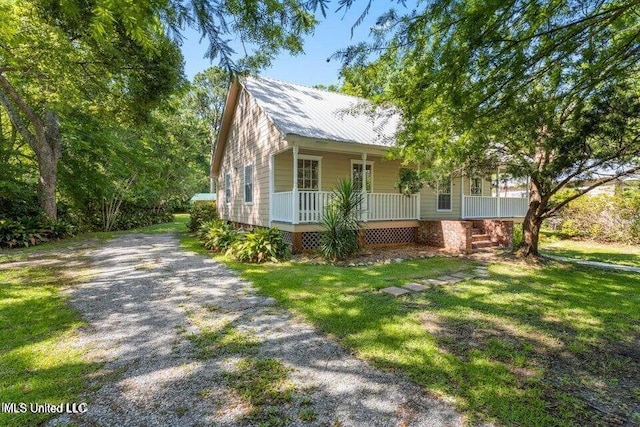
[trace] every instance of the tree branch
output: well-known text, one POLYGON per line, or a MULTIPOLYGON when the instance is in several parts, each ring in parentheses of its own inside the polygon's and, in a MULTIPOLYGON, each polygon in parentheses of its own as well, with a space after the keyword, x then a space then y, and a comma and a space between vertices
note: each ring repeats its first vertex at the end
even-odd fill
POLYGON ((0 104, 2 104, 7 112, 9 118, 15 129, 17 129, 26 141, 31 145, 35 142, 35 135, 31 133, 26 125, 22 119, 9 99, 1 89, 0 91, 0 104))
MULTIPOLYGON (((32 144, 42 144, 45 140, 45 129, 43 123, 35 112, 27 105, 7 79, 0 73, 0 88, 27 118, 29 122, 33 125, 35 132, 35 138, 33 138, 33 134, 28 133, 32 136, 28 141, 32 144)), ((7 109, 9 104, 3 103, 7 109)), ((26 130, 26 127, 23 122, 23 126, 26 130)), ((38 147, 33 147, 37 150, 38 147)))
POLYGON ((595 188, 602 185, 615 180, 623 176, 626 176, 634 173, 640 170, 640 166, 638 166, 633 168, 617 174, 613 176, 608 177, 598 180, 593 184, 588 187, 569 197, 559 204, 553 208, 545 212, 541 217, 541 218, 545 219, 550 217, 563 207, 570 202, 583 195, 595 188))

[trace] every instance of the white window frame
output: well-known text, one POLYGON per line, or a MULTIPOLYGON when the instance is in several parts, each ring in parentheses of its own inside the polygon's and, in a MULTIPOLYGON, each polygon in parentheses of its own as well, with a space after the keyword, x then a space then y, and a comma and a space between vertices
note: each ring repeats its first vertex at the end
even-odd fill
MULTIPOLYGON (((303 191, 322 191, 322 156, 299 154, 297 157, 298 160, 309 160, 318 162, 318 189, 313 189, 303 188, 299 187, 299 177, 296 177, 296 182, 298 182, 298 190, 303 191)), ((298 165, 298 175, 301 170, 298 165)))
MULTIPOLYGON (((371 187, 369 191, 369 195, 370 194, 374 192, 374 161, 366 161, 366 166, 371 166, 371 187)), ((350 178, 353 182, 353 173, 354 165, 358 165, 362 166, 362 160, 356 159, 351 159, 350 176, 350 178)), ((357 189, 357 190, 361 190, 361 186, 357 189)), ((366 176, 365 174, 365 178, 366 180, 366 176)))
POLYGON ((483 194, 483 183, 484 179, 480 177, 470 177, 469 180, 469 195, 474 196, 482 196, 483 194), (478 180, 480 181, 480 185, 479 190, 480 190, 479 194, 474 194, 472 191, 474 187, 473 186, 473 182, 474 180, 478 180))
POLYGON ((245 205, 252 205, 254 198, 254 167, 252 162, 248 164, 244 165, 243 172, 243 199, 245 205), (251 167, 251 200, 247 202, 247 168, 251 167))
POLYGON ((231 174, 232 173, 228 172, 224 174, 224 186, 225 204, 228 205, 231 203, 231 174))
MULTIPOLYGON (((448 194, 450 199, 450 208, 448 209, 440 209, 439 205, 440 193, 440 181, 437 182, 436 191, 436 211, 439 212, 451 212, 453 207, 453 177, 451 176, 447 179, 449 179, 449 192, 448 194)), ((448 193, 441 193, 443 194, 443 195, 448 193)))

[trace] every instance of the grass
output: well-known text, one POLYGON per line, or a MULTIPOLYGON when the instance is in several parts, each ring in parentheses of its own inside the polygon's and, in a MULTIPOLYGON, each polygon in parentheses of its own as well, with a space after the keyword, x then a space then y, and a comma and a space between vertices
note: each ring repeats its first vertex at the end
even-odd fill
MULTIPOLYGON (((640 351, 640 276, 631 274, 606 272, 553 262, 544 267, 508 262, 491 265, 489 278, 465 281, 451 286, 433 286, 421 295, 395 298, 376 292, 379 288, 401 285, 410 281, 473 268, 470 261, 448 258, 438 258, 369 267, 344 268, 327 265, 277 264, 247 265, 220 258, 239 271, 262 291, 339 341, 359 357, 410 379, 438 395, 453 397, 472 423, 477 420, 492 421, 502 425, 535 426, 609 425, 617 420, 632 422, 640 417, 640 398, 632 391, 640 388, 640 367, 637 362, 640 351)), ((196 248, 195 239, 184 237, 183 248, 196 248)))
MULTIPOLYGON (((128 231, 87 233, 64 240, 46 243, 32 247, 0 251, 0 402, 55 403, 77 402, 86 385, 87 376, 98 369, 99 365, 86 360, 85 349, 75 345, 78 328, 83 324, 79 314, 71 308, 60 290, 88 279, 78 266, 66 266, 70 260, 52 265, 37 260, 55 261, 57 252, 74 248, 92 246, 119 234, 135 232, 148 233, 180 232, 186 229, 187 215, 176 215, 173 222, 128 231), (38 257, 28 263, 13 266, 8 262, 25 260, 34 255, 38 257)), ((25 426, 39 424, 52 416, 45 414, 9 414, 0 412, 0 426, 25 426)), ((240 338, 231 336, 227 345, 239 345, 240 338)), ((85 262, 79 255, 74 261, 85 262)))
MULTIPOLYGON (((87 361, 82 348, 75 345, 75 337, 82 322, 77 312, 69 307, 65 297, 60 294, 61 288, 71 285, 82 276, 75 266, 75 280, 61 274, 61 267, 40 267, 34 263, 17 267, 0 266, 0 402, 25 402, 50 403, 77 402, 84 388, 87 375, 97 369, 99 365, 87 361)), ((18 426, 37 425, 52 416, 45 414, 17 414, 0 413, 0 426, 18 426)))
POLYGON ((601 243, 589 241, 581 241, 565 239, 561 239, 552 233, 542 233, 541 238, 540 249, 542 253, 591 261, 596 261, 638 267, 640 267, 640 247, 613 243, 601 243))

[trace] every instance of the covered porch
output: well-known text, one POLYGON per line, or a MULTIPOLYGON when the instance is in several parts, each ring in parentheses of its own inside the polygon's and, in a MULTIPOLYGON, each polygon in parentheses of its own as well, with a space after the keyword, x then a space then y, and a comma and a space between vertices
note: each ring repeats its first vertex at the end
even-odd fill
POLYGON ((270 221, 294 224, 316 224, 320 222, 326 206, 331 202, 333 188, 339 179, 350 178, 364 196, 358 211, 361 221, 403 221, 420 219, 420 194, 408 196, 398 193, 394 186, 400 166, 400 162, 383 160, 386 151, 377 147, 364 150, 361 144, 343 144, 335 151, 313 149, 306 144, 295 145, 290 149, 273 156, 270 199, 270 221))
MULTIPOLYGON (((294 191, 278 192, 272 194, 273 202, 273 210, 272 217, 273 221, 284 222, 295 224, 320 223, 325 206, 331 202, 332 192, 326 191, 310 191, 292 190, 294 191)), ((416 220, 420 218, 420 211, 419 194, 407 196, 401 194, 381 193, 367 193, 359 209, 360 221, 416 220)))
POLYGON ((489 196, 470 196, 464 195, 462 203, 462 219, 480 219, 503 218, 517 218, 525 216, 528 208, 528 198, 524 197, 509 197, 489 196))

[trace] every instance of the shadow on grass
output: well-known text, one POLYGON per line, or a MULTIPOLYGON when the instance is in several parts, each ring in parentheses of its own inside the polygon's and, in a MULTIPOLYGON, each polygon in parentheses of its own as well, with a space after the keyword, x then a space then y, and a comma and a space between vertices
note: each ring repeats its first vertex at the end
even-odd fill
MULTIPOLYGON (((75 332, 82 323, 78 313, 67 305, 66 298, 59 292, 61 285, 69 285, 61 275, 61 269, 22 265, 0 270, 0 402, 51 403, 75 402, 83 390, 87 375, 98 368, 98 364, 86 362, 82 349, 75 346, 75 332)), ((0 426, 19 426, 36 425, 53 416, 49 414, 20 414, 0 413, 0 426)))
POLYGON ((460 406, 474 416, 506 424, 543 425, 610 424, 619 420, 632 423, 640 417, 640 374, 636 356, 640 345, 640 277, 632 274, 613 273, 558 264, 535 268, 504 264, 493 267, 491 278, 429 288, 423 295, 394 298, 374 292, 379 288, 401 284, 417 276, 433 277, 466 267, 460 260, 435 259, 367 268, 343 268, 328 266, 285 265, 251 266, 229 263, 261 289, 339 340, 362 357, 382 367, 404 375, 434 392, 456 396, 460 406))

